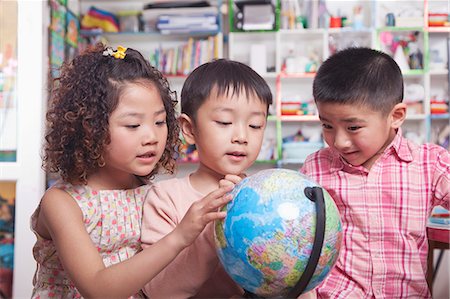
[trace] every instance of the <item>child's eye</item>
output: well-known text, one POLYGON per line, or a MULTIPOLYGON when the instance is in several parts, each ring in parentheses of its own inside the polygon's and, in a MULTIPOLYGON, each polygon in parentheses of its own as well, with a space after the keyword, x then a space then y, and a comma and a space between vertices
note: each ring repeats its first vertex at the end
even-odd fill
POLYGON ((127 128, 134 129, 139 127, 141 125, 138 124, 134 124, 136 125, 126 125, 125 127, 127 128))
POLYGON ((261 125, 248 125, 253 129, 260 129, 264 126, 261 125))
POLYGON ((226 125, 231 125, 232 123, 231 122, 217 121, 215 122, 218 123, 219 125, 228 126, 226 125))
POLYGON ((166 121, 165 120, 163 121, 157 121, 156 124, 158 126, 162 126, 166 125, 166 121))
POLYGON ((361 128, 360 126, 351 126, 347 128, 349 129, 347 130, 351 131, 355 131, 361 128))
POLYGON ((327 129, 332 129, 332 126, 327 124, 322 123, 322 128, 327 129))

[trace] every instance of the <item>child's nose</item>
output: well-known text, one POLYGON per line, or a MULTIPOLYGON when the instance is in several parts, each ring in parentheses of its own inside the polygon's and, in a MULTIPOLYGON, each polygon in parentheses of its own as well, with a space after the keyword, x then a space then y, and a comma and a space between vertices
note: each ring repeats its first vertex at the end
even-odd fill
POLYGON ((157 142, 158 140, 156 130, 152 128, 147 128, 149 129, 146 129, 143 135, 142 140, 143 145, 150 144, 158 143, 157 142))
POLYGON ((233 143, 235 143, 244 144, 248 142, 247 139, 247 130, 246 126, 242 125, 236 125, 233 134, 233 143))
POLYGON ((336 149, 341 150, 351 147, 349 146, 351 145, 350 138, 348 138, 347 134, 343 133, 336 133, 334 141, 334 145, 336 149))

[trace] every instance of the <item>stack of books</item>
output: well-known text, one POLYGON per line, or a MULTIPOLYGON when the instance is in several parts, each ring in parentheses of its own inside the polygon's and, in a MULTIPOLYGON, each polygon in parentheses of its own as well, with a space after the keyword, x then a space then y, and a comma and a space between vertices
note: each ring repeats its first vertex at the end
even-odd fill
MULTIPOLYGON (((220 30, 219 25, 219 13, 217 7, 211 6, 205 4, 205 6, 198 6, 194 7, 190 6, 172 7, 167 7, 161 8, 160 5, 144 9, 142 16, 144 23, 144 30, 148 32, 154 31, 158 31, 163 34, 193 34, 197 33, 212 34, 216 33, 220 30)), ((184 5, 183 3, 179 5, 184 5)))
POLYGON ((203 8, 197 8, 191 12, 182 12, 175 14, 163 14, 159 16, 156 25, 157 29, 163 34, 172 34, 187 33, 185 34, 215 32, 219 30, 217 19, 218 18, 217 13, 214 9, 212 10, 208 7, 203 8))
POLYGON ((428 226, 430 227, 443 228, 450 229, 450 212, 446 209, 441 206, 436 206, 433 210, 430 218, 429 219, 428 226))

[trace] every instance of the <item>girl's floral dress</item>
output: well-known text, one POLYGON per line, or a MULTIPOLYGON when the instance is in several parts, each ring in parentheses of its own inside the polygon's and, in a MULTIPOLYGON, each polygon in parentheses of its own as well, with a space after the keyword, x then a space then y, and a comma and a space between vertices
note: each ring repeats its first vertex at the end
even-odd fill
MULTIPOLYGON (((83 214, 83 218, 86 229, 102 258, 106 267, 125 260, 131 257, 141 250, 140 241, 142 209, 149 185, 144 185, 134 189, 122 190, 92 190, 88 185, 74 185, 59 181, 55 186, 69 193, 79 206, 83 214)), ((82 298, 63 268, 58 257, 54 243, 50 240, 45 239, 36 232, 37 218, 39 214, 40 206, 31 216, 31 228, 38 238, 33 250, 34 257, 37 262, 37 269, 33 281, 34 288, 32 298, 82 298)), ((144 296, 140 293, 130 298, 140 298, 144 296)))

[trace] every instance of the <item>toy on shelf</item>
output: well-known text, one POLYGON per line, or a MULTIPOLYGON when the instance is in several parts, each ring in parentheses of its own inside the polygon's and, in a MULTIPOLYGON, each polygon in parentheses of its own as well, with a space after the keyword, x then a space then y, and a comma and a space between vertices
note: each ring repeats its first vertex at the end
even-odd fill
POLYGON ((93 6, 91 6, 88 11, 82 18, 81 23, 82 29, 88 30, 95 29, 100 29, 106 32, 119 32, 120 29, 118 17, 112 13, 105 10, 99 9, 93 6))
POLYGON ((281 11, 280 16, 281 14, 280 23, 281 23, 280 28, 285 30, 287 29, 291 30, 296 29, 304 29, 308 28, 308 22, 306 16, 302 12, 304 9, 297 0, 281 0, 281 11))
POLYGON ((364 29, 364 18, 363 7, 360 5, 356 5, 353 9, 353 19, 351 24, 352 24, 353 29, 357 30, 361 30, 364 29))
POLYGON ((284 62, 281 68, 283 72, 288 74, 301 73, 315 73, 317 70, 321 62, 320 59, 319 51, 312 47, 308 47, 306 55, 304 54, 299 54, 291 47, 288 51, 288 53, 284 59, 284 62))
POLYGON ((384 31, 380 33, 380 40, 385 51, 389 53, 396 61, 399 66, 403 72, 411 70, 423 70, 423 54, 420 48, 418 43, 421 33, 418 31, 398 32, 384 31))

